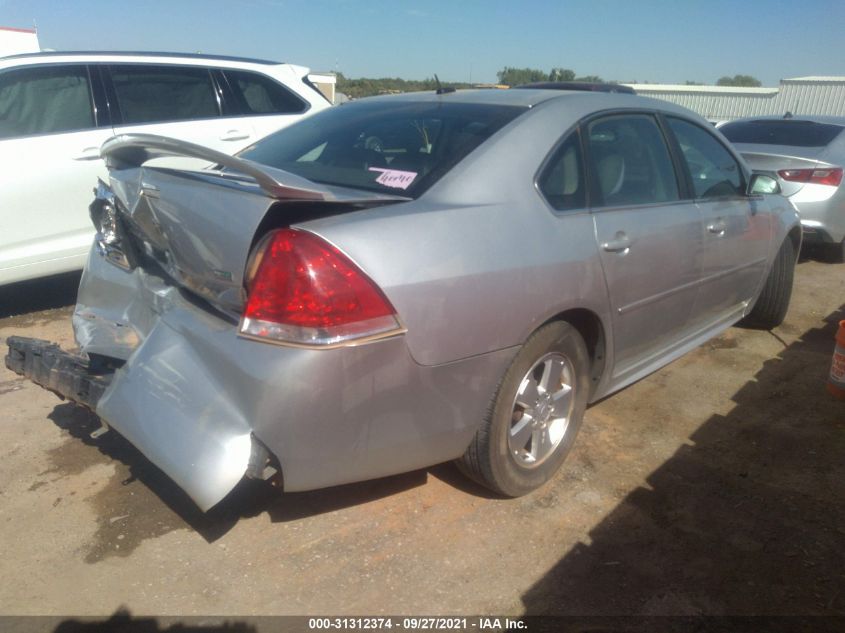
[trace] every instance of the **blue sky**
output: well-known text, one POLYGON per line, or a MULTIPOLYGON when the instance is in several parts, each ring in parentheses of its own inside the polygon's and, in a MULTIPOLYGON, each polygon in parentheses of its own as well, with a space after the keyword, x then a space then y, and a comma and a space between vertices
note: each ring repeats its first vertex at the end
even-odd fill
POLYGON ((63 50, 161 50, 241 55, 299 63, 315 70, 339 70, 349 77, 397 76, 417 80, 437 74, 445 81, 493 82, 501 67, 570 68, 581 74, 595 74, 609 80, 678 83, 690 80, 712 84, 721 75, 752 74, 766 85, 776 85, 780 78, 813 75, 845 75, 845 3, 840 0, 767 1, 759 0, 571 0, 431 0, 412 2, 395 0, 137 0, 0 0, 0 26, 28 27, 36 22, 42 47, 63 50))

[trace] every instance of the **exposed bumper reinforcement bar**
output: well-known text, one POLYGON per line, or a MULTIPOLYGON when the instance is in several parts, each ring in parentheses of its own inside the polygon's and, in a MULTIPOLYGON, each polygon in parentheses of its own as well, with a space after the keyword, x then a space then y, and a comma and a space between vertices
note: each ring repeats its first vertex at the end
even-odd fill
POLYGON ((95 411, 98 402, 111 382, 112 372, 97 373, 86 358, 63 351, 57 344, 45 340, 14 336, 7 339, 8 352, 5 358, 5 364, 8 369, 27 378, 61 397, 75 402, 95 411))
MULTIPOLYGON (((179 408, 160 397, 160 386, 154 383, 126 389, 126 374, 117 369, 124 362, 92 354, 90 358, 64 351, 56 344, 46 340, 15 336, 7 338, 8 352, 5 359, 6 367, 61 397, 88 408, 98 415, 103 426, 92 434, 94 439, 112 427, 137 448, 187 492, 204 512, 217 503, 245 476, 255 479, 274 479, 274 483, 281 486, 281 474, 277 460, 259 440, 253 436, 250 428, 224 398, 204 411, 198 410, 187 379, 178 386, 190 408, 179 408)), ((178 377, 193 375, 197 366, 188 354, 167 355, 170 341, 154 342, 139 364, 138 381, 153 380, 164 369, 174 370, 178 377), (180 360, 189 364, 175 370, 180 360)), ((172 331, 163 327, 158 335, 168 336, 172 331)))

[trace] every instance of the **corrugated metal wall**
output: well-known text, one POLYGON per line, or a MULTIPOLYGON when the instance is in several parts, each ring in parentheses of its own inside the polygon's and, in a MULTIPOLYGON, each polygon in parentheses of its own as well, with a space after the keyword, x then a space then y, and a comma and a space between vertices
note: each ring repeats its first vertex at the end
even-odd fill
MULTIPOLYGON (((785 80, 781 82, 780 100, 782 107, 794 114, 805 114, 845 116, 845 80, 785 80)), ((772 114, 779 114, 782 112, 775 112, 772 114)))
POLYGON ((806 78, 782 80, 779 89, 750 89, 746 91, 734 89, 727 91, 722 88, 713 86, 668 86, 641 84, 630 84, 640 95, 666 100, 688 108, 713 121, 725 121, 748 116, 783 115, 788 111, 798 115, 803 114, 845 116, 845 78, 806 78))

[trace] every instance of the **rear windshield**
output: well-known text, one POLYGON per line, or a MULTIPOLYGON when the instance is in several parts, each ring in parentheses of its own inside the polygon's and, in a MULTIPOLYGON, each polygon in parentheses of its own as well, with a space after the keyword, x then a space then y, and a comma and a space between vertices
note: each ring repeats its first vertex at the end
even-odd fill
POLYGON ((265 138, 240 153, 240 157, 288 171, 316 182, 415 197, 419 195, 483 142, 526 109, 522 107, 480 104, 429 102, 379 101, 369 102, 365 100, 328 109, 265 138))
POLYGON ((720 127, 719 131, 732 142, 739 143, 780 145, 804 147, 823 147, 829 144, 842 130, 842 126, 806 121, 774 120, 758 120, 729 123, 720 127))

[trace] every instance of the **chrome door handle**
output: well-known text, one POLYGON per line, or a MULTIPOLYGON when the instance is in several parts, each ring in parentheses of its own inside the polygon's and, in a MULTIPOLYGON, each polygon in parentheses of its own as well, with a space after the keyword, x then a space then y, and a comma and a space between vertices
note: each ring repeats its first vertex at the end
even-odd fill
POLYGON ((239 130, 229 130, 227 133, 220 137, 220 141, 236 141, 248 139, 251 135, 247 132, 239 130))
POLYGON ((608 252, 621 253, 627 253, 631 245, 631 240, 622 232, 618 232, 613 240, 610 240, 601 244, 602 249, 608 252))
POLYGON ((711 233, 718 235, 724 235, 726 231, 726 225, 723 220, 719 220, 715 222, 707 225, 707 230, 711 233))

